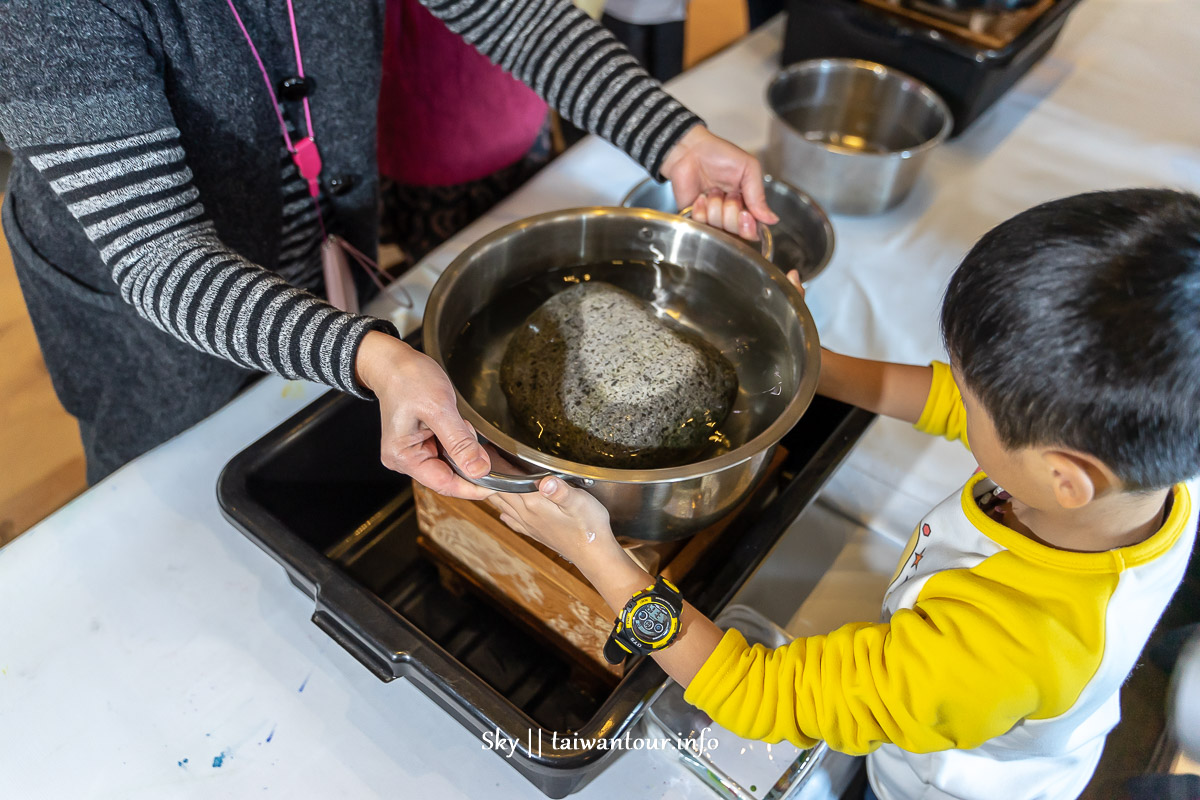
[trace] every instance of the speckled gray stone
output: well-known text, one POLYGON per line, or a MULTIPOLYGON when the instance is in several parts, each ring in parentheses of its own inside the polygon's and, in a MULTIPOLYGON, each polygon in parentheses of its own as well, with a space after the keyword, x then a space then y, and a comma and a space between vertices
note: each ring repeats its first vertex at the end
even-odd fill
POLYGON ((731 408, 737 390, 736 371, 716 348, 691 333, 659 320, 648 303, 610 284, 589 281, 555 295, 535 311, 513 335, 501 365, 501 384, 515 419, 526 428, 528 442, 546 452, 596 466, 652 468, 690 462, 704 450, 731 408))

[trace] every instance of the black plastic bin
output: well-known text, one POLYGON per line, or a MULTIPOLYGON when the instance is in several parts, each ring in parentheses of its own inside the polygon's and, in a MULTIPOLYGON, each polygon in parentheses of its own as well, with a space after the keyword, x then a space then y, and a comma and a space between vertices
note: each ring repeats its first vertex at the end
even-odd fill
POLYGON ((953 136, 962 132, 1047 53, 1062 30, 1068 14, 1081 0, 1059 0, 1005 47, 995 50, 983 49, 907 21, 858 0, 789 0, 787 25, 782 56, 782 65, 815 58, 854 58, 874 61, 900 70, 928 84, 946 101, 954 117, 953 136))
MULTIPOLYGON (((316 601, 312 620, 382 681, 405 676, 476 735, 497 729, 519 742, 515 757, 506 760, 548 796, 559 798, 579 789, 620 752, 615 749, 529 752, 526 732, 573 732, 582 737, 622 737, 636 722, 646 699, 665 677, 649 658, 633 664, 616 687, 603 685, 571 668, 566 658, 482 596, 453 594, 440 585, 436 568, 415 545, 417 531, 410 481, 381 467, 378 457, 379 422, 375 405, 330 392, 232 459, 219 478, 218 497, 226 517, 285 568, 293 583, 316 601)), ((740 517, 741 534, 728 546, 708 553, 682 583, 681 590, 698 608, 713 615, 727 603, 857 442, 874 415, 819 397, 784 442, 790 453, 779 479, 779 491, 740 517)))

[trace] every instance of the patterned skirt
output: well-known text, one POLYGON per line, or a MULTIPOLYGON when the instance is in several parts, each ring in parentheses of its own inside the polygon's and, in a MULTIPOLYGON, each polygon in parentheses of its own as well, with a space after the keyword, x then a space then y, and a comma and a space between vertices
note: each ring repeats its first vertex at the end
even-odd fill
POLYGON ((481 216, 518 188, 552 159, 550 126, 548 121, 542 128, 532 147, 521 159, 509 166, 478 180, 449 186, 418 186, 400 183, 381 176, 380 204, 381 210, 380 243, 396 245, 405 253, 405 270, 422 259, 427 253, 481 216))

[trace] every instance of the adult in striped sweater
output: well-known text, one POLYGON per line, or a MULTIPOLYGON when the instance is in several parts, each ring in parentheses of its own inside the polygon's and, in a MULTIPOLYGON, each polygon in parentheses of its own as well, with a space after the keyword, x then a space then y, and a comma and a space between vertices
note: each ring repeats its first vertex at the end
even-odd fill
MULTIPOLYGON (((455 409, 453 388, 435 363, 402 343, 389 322, 339 311, 322 300, 321 223, 363 252, 374 253, 377 224, 376 118, 384 1, 168 0, 8 0, 0 4, 0 129, 15 155, 2 219, 26 301, 58 396, 80 423, 91 483, 209 414, 236 394, 258 370, 317 381, 361 397, 378 397, 383 424, 382 461, 438 491, 472 498, 483 495, 436 458, 435 436, 470 474, 486 473, 490 462, 455 409), (312 135, 319 143, 323 165, 315 201, 285 145, 281 125, 293 143, 312 135)), ((764 201, 760 167, 752 157, 707 131, 701 120, 660 89, 613 37, 565 0, 422 0, 436 17, 576 124, 613 142, 655 175, 672 181, 681 204, 700 199, 697 217, 751 236, 757 220, 776 221, 764 201)))

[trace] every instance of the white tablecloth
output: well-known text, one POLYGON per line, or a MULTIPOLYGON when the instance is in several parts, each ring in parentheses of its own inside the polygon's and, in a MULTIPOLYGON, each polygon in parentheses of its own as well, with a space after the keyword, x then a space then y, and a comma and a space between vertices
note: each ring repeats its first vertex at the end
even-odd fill
MULTIPOLYGON (((534 798, 538 791, 406 682, 382 684, 309 622, 312 604, 289 585, 281 569, 222 519, 213 494, 217 474, 230 457, 315 397, 317 388, 272 377, 213 417, 119 471, 0 552, 0 796, 18 798, 301 797, 534 798)), ((1089 189, 1156 183, 1200 190, 1200 3, 1194 0, 1085 0, 1074 13, 1057 48, 964 136, 935 153, 913 196, 889 215, 866 219, 834 218, 838 244, 833 263, 811 286, 808 296, 825 345, 849 353, 921 363, 941 355, 936 323, 941 287, 964 251, 986 229, 1036 202, 1089 189)), ((974 465, 958 447, 922 437, 902 424, 877 423, 817 505, 797 522, 741 596, 799 632, 872 616, 902 540, 922 512, 957 486, 974 465)), ((422 301, 440 270, 470 241, 502 224, 546 209, 615 202, 642 176, 638 168, 606 144, 589 139, 553 164, 523 190, 428 258, 406 281, 422 301)), ((719 133, 753 150, 765 145, 767 117, 761 94, 778 61, 778 23, 677 80, 671 88, 719 133)), ((654 755, 635 751, 587 787, 579 797, 710 797, 691 775, 654 755)))

